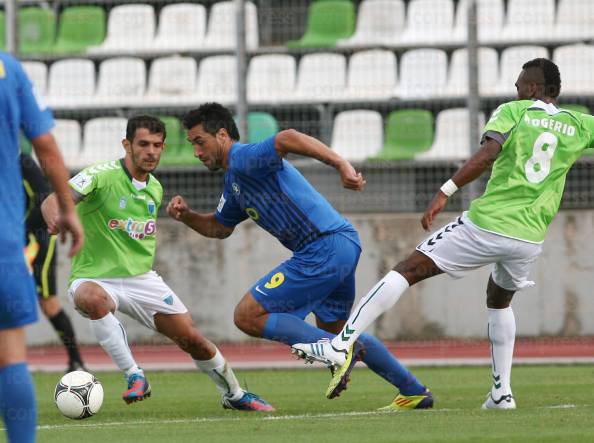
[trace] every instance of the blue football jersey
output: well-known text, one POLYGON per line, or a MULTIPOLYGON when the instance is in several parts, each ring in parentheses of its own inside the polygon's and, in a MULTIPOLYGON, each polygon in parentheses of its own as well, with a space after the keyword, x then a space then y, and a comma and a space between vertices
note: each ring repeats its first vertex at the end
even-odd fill
POLYGON ((296 251, 313 240, 323 235, 344 230, 354 230, 350 223, 335 210, 331 205, 301 174, 295 167, 279 156, 275 148, 275 136, 262 142, 253 144, 235 143, 230 150, 227 169, 224 179, 224 189, 214 217, 225 226, 234 226, 249 217, 260 226, 277 238, 288 249, 296 251))
POLYGON ((19 136, 22 129, 27 138, 32 139, 48 132, 55 125, 50 111, 37 94, 19 62, 10 55, 0 52, 0 211, 0 262, 8 263, 23 261, 24 235, 24 197, 19 156, 19 136))

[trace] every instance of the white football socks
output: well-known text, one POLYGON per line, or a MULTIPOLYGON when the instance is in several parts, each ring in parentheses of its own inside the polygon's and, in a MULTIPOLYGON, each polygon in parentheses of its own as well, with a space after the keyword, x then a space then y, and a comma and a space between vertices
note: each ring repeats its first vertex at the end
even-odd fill
POLYGON ((488 335, 491 343, 493 384, 492 391, 493 398, 497 399, 504 395, 511 394, 511 372, 516 329, 515 317, 512 308, 510 307, 503 309, 488 309, 488 335))
POLYGON ((366 296, 362 298, 351 314, 347 322, 341 332, 333 339, 331 343, 334 348, 342 350, 348 349, 367 328, 383 313, 390 309, 398 300, 402 294, 409 286, 408 281, 399 273, 395 271, 390 271, 383 279, 378 282, 366 296))
POLYGON ((239 383, 236 378, 234 373, 228 363, 218 349, 216 349, 216 354, 212 359, 206 360, 194 360, 195 365, 209 376, 214 383, 221 394, 233 401, 240 399, 243 396, 244 392, 240 387, 239 383))
POLYGON ((125 376, 128 377, 134 373, 143 373, 134 360, 130 349, 127 342, 127 337, 124 329, 122 325, 116 317, 112 313, 108 313, 105 317, 97 320, 91 320, 91 327, 98 342, 121 370, 125 372, 125 376))

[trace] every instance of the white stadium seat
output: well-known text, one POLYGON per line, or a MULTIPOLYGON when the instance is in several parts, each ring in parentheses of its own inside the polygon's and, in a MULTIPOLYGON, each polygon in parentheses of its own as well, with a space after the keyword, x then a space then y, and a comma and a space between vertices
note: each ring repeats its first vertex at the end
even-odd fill
POLYGON ((340 112, 334 120, 331 143, 331 148, 345 158, 352 161, 361 161, 377 155, 383 147, 383 121, 381 116, 377 111, 365 110, 353 110, 340 112))
POLYGON ((249 65, 247 75, 247 85, 248 99, 250 102, 259 103, 263 102, 274 103, 282 102, 294 94, 296 82, 296 62, 294 56, 283 54, 271 54, 269 55, 259 55, 252 58, 249 65))
POLYGON ((443 44, 455 41, 453 32, 454 24, 454 5, 452 0, 411 0, 408 6, 406 27, 398 43, 409 46, 415 45, 434 44, 443 44))
POLYGON ((56 119, 54 128, 51 131, 55 138, 59 147, 67 167, 71 169, 79 169, 84 166, 81 161, 82 143, 81 124, 76 120, 56 119))
POLYGON ((346 83, 346 59, 344 55, 333 53, 311 53, 303 56, 300 62, 298 71, 296 92, 292 100, 300 102, 305 101, 322 102, 333 101, 341 98, 345 91, 346 83))
POLYGON ((349 38, 340 40, 336 45, 346 47, 371 47, 381 45, 392 45, 396 43, 404 28, 405 20, 405 8, 403 0, 364 0, 359 7, 355 33, 349 38))
POLYGON ((400 63, 400 81, 395 92, 396 96, 406 99, 423 99, 432 98, 438 96, 445 87, 447 82, 447 56, 445 51, 437 49, 417 49, 405 52, 401 58, 400 63))
POLYGON ((553 35, 554 40, 558 41, 577 40, 589 40, 594 39, 594 2, 591 0, 559 0, 555 25, 553 35))
MULTIPOLYGON (((210 50, 230 50, 236 47, 236 1, 223 1, 214 3, 210 11, 206 36, 203 49, 210 50)), ((259 43, 257 9, 255 5, 251 2, 245 2, 246 43, 247 49, 256 49, 259 43)))
POLYGON ((553 51, 553 61, 558 65, 561 75, 562 82, 561 95, 575 95, 594 94, 594 85, 592 72, 594 72, 594 45, 575 44, 575 45, 560 46, 553 51))
POLYGON ((344 97, 345 100, 384 100, 389 99, 392 95, 397 83, 397 65, 396 58, 393 52, 386 50, 374 49, 355 53, 350 57, 347 78, 347 88, 344 97))
POLYGON ((49 73, 49 81, 47 101, 50 106, 56 108, 73 108, 90 105, 94 101, 95 87, 95 67, 93 61, 86 59, 67 59, 57 61, 50 66, 49 73))
MULTIPOLYGON (((477 22, 478 38, 480 42, 488 42, 495 41, 500 37, 504 22, 504 4, 503 0, 477 0, 477 22)), ((468 0, 461 0, 457 6, 455 30, 454 31, 456 41, 463 42, 467 41, 468 0)))
POLYGON ((200 63, 198 73, 197 98, 202 101, 216 101, 225 104, 229 104, 235 102, 237 98, 237 66, 235 56, 229 55, 219 55, 204 58, 200 63))
POLYGON ((203 48, 206 30, 206 10, 204 6, 200 4, 181 3, 164 6, 161 11, 159 19, 159 25, 156 37, 153 44, 153 49, 157 51, 197 51, 203 48))
POLYGON ((197 65, 195 59, 191 57, 182 57, 178 55, 173 56, 158 58, 152 62, 149 73, 149 79, 147 95, 144 100, 153 105, 173 105, 181 103, 190 103, 196 98, 197 65))
POLYGON ((34 86, 36 90, 41 96, 45 96, 47 91, 47 81, 48 71, 46 63, 35 61, 24 61, 21 63, 28 77, 34 86))
POLYGON ((503 29, 502 37, 494 41, 501 42, 532 42, 549 41, 552 39, 555 14, 555 0, 509 0, 507 7, 506 23, 503 29))
POLYGON ((109 105, 118 106, 132 105, 136 102, 141 101, 146 88, 146 67, 143 59, 128 57, 120 57, 104 60, 100 65, 98 78, 97 97, 97 103, 105 106, 109 105))
POLYGON ((155 12, 152 6, 145 4, 127 4, 114 7, 109 14, 106 39, 101 45, 89 48, 88 53, 131 53, 141 51, 149 51, 152 47, 155 34, 155 12))
MULTIPOLYGON (((468 95, 468 53, 466 47, 453 52, 449 68, 448 81, 447 85, 444 91, 444 95, 450 97, 460 97, 468 95)), ((495 88, 498 81, 498 55, 496 49, 483 47, 479 49, 479 60, 478 64, 479 84, 479 90, 481 93, 495 88)))
POLYGON ((127 119, 116 117, 99 117, 87 121, 84 126, 84 136, 83 149, 80 162, 85 166, 100 162, 119 159, 125 155, 125 151, 122 145, 122 141, 125 137, 127 119))
MULTIPOLYGON (((436 129, 434 142, 430 150, 416 157, 418 160, 461 160, 469 158, 471 155, 473 147, 469 144, 469 119, 468 109, 464 108, 455 108, 442 111, 437 115, 436 122, 436 129)), ((485 122, 484 114, 480 112, 479 119, 479 132, 483 129, 485 122)), ((477 147, 479 141, 477 139, 477 147)))
POLYGON ((499 78, 497 84, 494 88, 486 88, 485 94, 491 96, 497 96, 516 97, 516 92, 515 83, 522 69, 524 63, 535 58, 548 58, 548 52, 546 48, 541 46, 516 46, 504 49, 501 55, 499 65, 500 69, 499 78))

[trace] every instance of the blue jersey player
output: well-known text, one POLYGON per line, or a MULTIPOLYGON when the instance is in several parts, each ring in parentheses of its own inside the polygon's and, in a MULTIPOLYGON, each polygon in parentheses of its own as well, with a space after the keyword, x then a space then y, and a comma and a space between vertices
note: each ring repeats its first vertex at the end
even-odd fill
MULTIPOLYGON (((197 157, 212 171, 225 169, 224 188, 218 207, 212 214, 201 214, 191 210, 181 196, 175 196, 168 205, 168 214, 204 236, 223 239, 231 235, 236 225, 249 218, 272 235, 293 252, 293 256, 259 279, 243 297, 235 309, 234 320, 237 327, 249 335, 277 341, 290 345, 309 339, 332 339, 348 318, 355 297, 355 273, 361 250, 358 234, 349 221, 340 215, 284 157, 290 153, 314 158, 338 169, 344 188, 361 191, 366 183, 361 174, 356 172, 352 165, 315 138, 293 130, 285 130, 259 144, 238 144, 239 134, 230 111, 217 103, 207 103, 188 113, 183 122, 197 157), (316 315, 317 327, 305 322, 304 318, 312 312, 316 315)), ((370 368, 398 388, 408 407, 432 407, 432 394, 405 368, 398 362, 379 340, 367 333, 359 340, 365 348, 363 360, 370 368)), ((340 394, 344 386, 337 386, 327 397, 332 398, 340 394)))
POLYGON ((0 413, 3 417, 9 443, 27 443, 35 441, 36 419, 36 408, 32 381, 26 365, 26 342, 24 326, 37 321, 37 304, 35 287, 25 261, 24 195, 19 156, 19 136, 21 129, 32 143, 38 158, 55 190, 60 196, 61 215, 59 222, 63 232, 71 232, 74 240, 69 254, 73 255, 82 247, 83 235, 67 185, 69 176, 55 141, 50 131, 54 123, 51 113, 36 93, 19 62, 8 54, 0 52, 0 277, 0 413))

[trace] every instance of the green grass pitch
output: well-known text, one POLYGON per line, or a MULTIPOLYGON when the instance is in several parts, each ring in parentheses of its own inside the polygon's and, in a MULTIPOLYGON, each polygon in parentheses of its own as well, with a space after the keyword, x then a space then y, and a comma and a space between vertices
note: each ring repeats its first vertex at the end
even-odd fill
POLYGON ((205 375, 195 372, 147 372, 154 394, 146 401, 127 406, 119 397, 125 386, 121 374, 97 373, 105 388, 105 397, 102 409, 96 416, 80 422, 63 418, 53 403, 53 390, 60 374, 35 374, 39 412, 38 441, 43 443, 64 442, 74 443, 141 442, 324 442, 523 442, 594 442, 594 392, 592 388, 594 366, 519 366, 514 369, 513 383, 518 409, 514 411, 481 411, 480 407, 490 382, 490 371, 488 367, 418 368, 413 371, 433 390, 436 400, 435 410, 427 411, 411 411, 395 413, 376 413, 375 409, 389 403, 395 394, 391 386, 366 369, 355 369, 349 389, 339 399, 329 401, 323 395, 330 374, 325 370, 311 368, 297 370, 237 371, 238 378, 277 407, 278 412, 268 415, 222 410, 215 387, 205 375))

